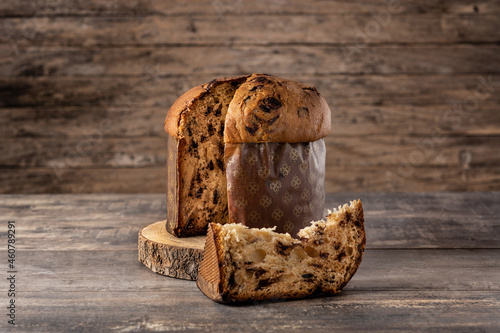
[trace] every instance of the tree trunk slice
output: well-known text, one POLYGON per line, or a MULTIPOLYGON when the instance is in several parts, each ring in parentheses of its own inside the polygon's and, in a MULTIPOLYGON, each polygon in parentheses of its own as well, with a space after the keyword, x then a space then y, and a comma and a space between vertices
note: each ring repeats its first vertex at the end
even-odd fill
POLYGON ((144 227, 139 231, 138 249, 139 260, 154 272, 167 276, 183 279, 192 280, 196 280, 198 272, 198 266, 202 259, 203 250, 205 242, 205 236, 178 238, 168 233, 165 227, 167 221, 159 221, 144 227))

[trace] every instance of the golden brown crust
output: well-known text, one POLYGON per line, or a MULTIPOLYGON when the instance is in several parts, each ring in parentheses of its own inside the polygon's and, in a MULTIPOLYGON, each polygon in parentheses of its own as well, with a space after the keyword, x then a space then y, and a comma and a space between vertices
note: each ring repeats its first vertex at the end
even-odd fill
MULTIPOLYGON (((167 230, 175 236, 184 237, 205 234, 208 222, 226 223, 228 219, 228 201, 225 172, 228 168, 224 161, 225 149, 231 144, 264 142, 266 144, 284 143, 289 144, 320 141, 330 131, 330 111, 323 97, 313 88, 291 81, 264 74, 254 74, 250 76, 217 79, 193 88, 182 95, 170 108, 165 121, 165 130, 177 144, 169 148, 169 154, 175 159, 169 160, 169 195, 168 208, 169 214, 167 230)), ((324 152, 317 152, 315 160, 321 161, 319 168, 324 169, 324 152)), ((317 180, 322 183, 324 176, 322 172, 317 180)), ((305 164, 305 168, 300 171, 305 173, 309 166, 305 164)), ((293 224, 284 218, 283 223, 293 224)), ((313 185, 312 178, 308 182, 313 185)), ((318 201, 323 202, 322 196, 318 201)))
POLYGON ((171 107, 168 112, 165 121, 164 128, 167 133, 173 137, 178 138, 180 137, 179 130, 178 131, 179 126, 181 113, 188 109, 189 105, 196 99, 200 97, 205 91, 202 85, 193 88, 186 92, 177 99, 171 107))
POLYGON ((224 141, 234 143, 261 142, 313 142, 326 136, 330 132, 331 124, 331 112, 325 100, 315 88, 304 85, 300 83, 264 74, 253 74, 238 88, 229 107, 225 125, 224 141))
POLYGON ((177 99, 168 111, 165 121, 164 128, 167 133, 176 138, 181 138, 181 134, 182 132, 179 127, 181 126, 181 117, 182 113, 189 109, 190 105, 196 100, 200 98, 205 94, 208 93, 213 86, 225 82, 231 82, 229 81, 238 82, 249 76, 241 76, 239 77, 233 77, 216 79, 198 86, 194 87, 186 92, 177 99))
POLYGON ((204 258, 199 267, 198 286, 203 293, 214 301, 224 303, 286 298, 299 298, 319 294, 337 294, 347 284, 359 267, 365 249, 366 239, 362 203, 358 199, 343 206, 329 214, 326 221, 317 221, 298 232, 299 239, 294 239, 288 234, 275 233, 272 229, 252 229, 240 224, 228 224, 222 225, 211 223, 205 246, 204 258))
POLYGON ((222 260, 221 255, 220 243, 216 236, 219 234, 218 230, 219 226, 213 223, 209 223, 207 235, 202 262, 199 267, 197 281, 197 285, 200 290, 210 298, 217 302, 223 302, 221 291, 222 287, 221 272, 222 267, 219 266, 219 262, 222 260))
POLYGON ((217 79, 191 89, 178 98, 169 110, 165 122, 165 131, 172 136, 178 138, 182 137, 182 114, 187 111, 193 102, 208 93, 213 86, 224 82, 232 81, 240 85, 230 105, 225 123, 224 141, 233 143, 256 142, 313 142, 326 136, 331 130, 331 112, 325 100, 316 89, 293 81, 264 74, 253 74, 249 76, 217 79))

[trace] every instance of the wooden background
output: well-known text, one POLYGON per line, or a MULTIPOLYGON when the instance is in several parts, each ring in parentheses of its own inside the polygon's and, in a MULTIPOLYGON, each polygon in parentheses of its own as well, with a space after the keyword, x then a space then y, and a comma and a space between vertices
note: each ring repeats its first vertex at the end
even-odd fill
POLYGON ((333 131, 328 139, 326 191, 477 191, 500 190, 500 1, 445 0, 397 1, 374 0, 356 1, 302 1, 269 0, 252 2, 239 0, 177 1, 150 0, 1 0, 0 8, 0 193, 165 192, 166 147, 163 121, 169 107, 178 96, 191 87, 217 77, 262 72, 297 80, 317 87, 332 108, 333 131))

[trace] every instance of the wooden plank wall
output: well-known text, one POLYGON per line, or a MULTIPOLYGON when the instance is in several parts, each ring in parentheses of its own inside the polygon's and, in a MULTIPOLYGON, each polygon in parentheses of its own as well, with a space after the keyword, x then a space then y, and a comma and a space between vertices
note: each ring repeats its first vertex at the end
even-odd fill
POLYGON ((178 96, 191 87, 216 77, 261 72, 294 79, 316 86, 333 109, 333 131, 327 139, 327 191, 485 191, 500 190, 500 1, 449 0, 435 1, 371 0, 354 1, 218 0, 174 1, 152 0, 37 0, 2 0, 0 6, 0 193, 164 192, 166 145, 162 126, 166 111, 178 96))

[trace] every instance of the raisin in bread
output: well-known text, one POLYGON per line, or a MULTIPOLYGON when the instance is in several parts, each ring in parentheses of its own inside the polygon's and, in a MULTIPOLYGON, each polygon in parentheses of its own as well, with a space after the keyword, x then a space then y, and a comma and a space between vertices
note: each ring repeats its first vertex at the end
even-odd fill
POLYGON ((166 117, 165 130, 169 134, 167 168, 167 231, 180 237, 206 234, 208 222, 215 221, 222 224, 235 221, 255 227, 278 226, 278 231, 296 232, 311 220, 320 218, 323 210, 325 149, 323 137, 329 133, 331 124, 330 110, 324 99, 314 88, 292 81, 264 74, 255 74, 234 78, 218 79, 192 89, 184 94, 173 104, 166 117))
POLYGON ((168 112, 165 124, 166 131, 170 134, 168 140, 167 177, 167 221, 166 228, 172 234, 179 237, 201 235, 206 233, 208 221, 219 221, 223 223, 228 221, 227 185, 225 173, 224 148, 224 124, 229 104, 238 86, 245 81, 246 77, 215 80, 204 85, 193 88, 178 99, 168 112))
POLYGON ((279 234, 270 229, 254 229, 238 224, 210 224, 205 246, 204 257, 200 265, 197 281, 197 285, 204 294, 213 300, 222 303, 285 298, 301 298, 316 294, 332 294, 340 292, 354 274, 360 264, 366 243, 362 203, 358 200, 343 206, 328 215, 325 221, 317 221, 298 232, 299 239, 294 239, 288 234, 279 234))

